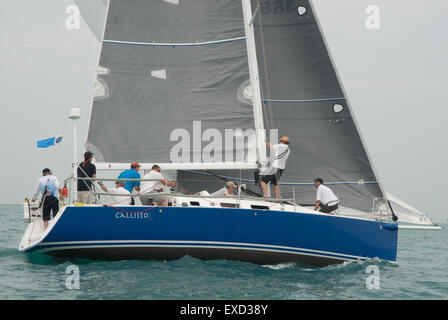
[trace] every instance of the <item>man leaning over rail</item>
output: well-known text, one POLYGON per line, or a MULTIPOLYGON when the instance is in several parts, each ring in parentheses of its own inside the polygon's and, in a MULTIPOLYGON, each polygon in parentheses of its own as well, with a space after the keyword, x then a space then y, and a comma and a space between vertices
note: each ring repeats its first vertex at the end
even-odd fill
POLYGON ((102 190, 107 193, 111 194, 111 201, 110 205, 130 205, 132 200, 131 193, 127 190, 123 187, 125 187, 125 182, 121 181, 116 181, 115 183, 116 187, 114 188, 110 188, 108 189, 100 180, 99 184, 102 190), (129 197, 123 196, 113 196, 114 194, 123 195, 129 195, 129 197))
POLYGON ((150 172, 143 177, 143 179, 150 179, 154 181, 143 181, 141 187, 140 199, 143 205, 150 205, 152 201, 156 202, 161 206, 166 206, 166 195, 157 194, 164 190, 162 187, 156 188, 162 184, 166 186, 175 186, 175 182, 166 180, 161 173, 161 168, 157 165, 153 165, 150 172))
MULTIPOLYGON (((141 176, 139 172, 141 167, 139 163, 138 162, 135 162, 131 163, 131 168, 120 173, 120 174, 117 179, 141 179, 141 176)), ((134 190, 138 192, 140 191, 140 181, 127 181, 125 182, 125 186, 124 188, 132 194, 134 190)), ((133 196, 131 199, 131 205, 135 205, 135 202, 133 196)))

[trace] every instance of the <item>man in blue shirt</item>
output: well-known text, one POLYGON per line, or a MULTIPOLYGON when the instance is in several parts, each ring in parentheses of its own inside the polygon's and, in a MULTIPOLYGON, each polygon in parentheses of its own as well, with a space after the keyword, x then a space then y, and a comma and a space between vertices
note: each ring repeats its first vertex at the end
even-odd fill
MULTIPOLYGON (((139 172, 141 166, 137 162, 133 162, 130 169, 122 172, 120 174, 117 179, 141 179, 141 176, 139 172)), ((140 181, 126 181, 125 187, 124 188, 132 194, 134 189, 138 192, 140 191, 140 181)), ((132 197, 131 204, 131 205, 135 205, 134 197, 133 199, 132 197)))

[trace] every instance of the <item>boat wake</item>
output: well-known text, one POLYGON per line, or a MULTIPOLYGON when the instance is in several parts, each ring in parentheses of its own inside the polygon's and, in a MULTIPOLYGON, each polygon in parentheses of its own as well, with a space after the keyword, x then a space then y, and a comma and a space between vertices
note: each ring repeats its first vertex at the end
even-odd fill
POLYGON ((296 263, 291 262, 289 263, 282 263, 269 265, 262 265, 262 267, 268 268, 274 270, 279 270, 293 268, 298 266, 298 264, 296 263))

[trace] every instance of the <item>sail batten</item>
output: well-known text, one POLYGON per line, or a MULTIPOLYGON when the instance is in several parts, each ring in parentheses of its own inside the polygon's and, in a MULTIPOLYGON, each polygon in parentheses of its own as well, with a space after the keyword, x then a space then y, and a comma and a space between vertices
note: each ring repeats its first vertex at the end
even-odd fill
POLYGON ((267 102, 294 103, 299 103, 318 102, 331 101, 346 100, 346 98, 344 97, 341 97, 337 98, 330 98, 310 99, 264 99, 260 100, 263 102, 267 102))
POLYGON ((173 43, 151 42, 135 42, 129 41, 111 40, 105 39, 102 43, 117 44, 129 45, 152 46, 157 46, 180 47, 184 47, 201 46, 208 45, 221 44, 236 41, 242 41, 246 40, 246 37, 237 37, 235 38, 225 39, 209 41, 197 42, 192 42, 188 43, 184 42, 173 43))

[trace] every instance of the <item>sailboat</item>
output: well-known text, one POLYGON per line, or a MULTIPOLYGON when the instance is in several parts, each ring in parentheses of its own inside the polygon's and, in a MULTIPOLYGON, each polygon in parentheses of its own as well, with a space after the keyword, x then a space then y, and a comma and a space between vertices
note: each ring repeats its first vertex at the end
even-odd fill
POLYGON ((144 206, 104 205, 99 199, 96 205, 81 205, 71 198, 44 230, 38 213, 28 215, 30 222, 18 249, 25 252, 39 252, 56 256, 82 257, 96 259, 148 259, 171 260, 187 255, 206 260, 215 259, 237 260, 263 264, 293 262, 316 266, 378 258, 392 262, 396 260, 398 225, 389 202, 375 171, 331 58, 311 0, 220 0, 159 0, 111 0, 106 3, 107 17, 101 36, 102 46, 85 150, 93 151, 98 172, 110 172, 128 169, 132 161, 139 161, 144 172, 159 164, 165 176, 174 177, 178 188, 168 194, 169 206, 144 206), (281 185, 281 199, 257 197, 258 182, 253 173, 269 167, 269 156, 265 141, 272 132, 289 136, 291 151, 281 185), (330 215, 312 209, 316 191, 312 181, 321 176, 338 196, 342 209, 330 215), (207 192, 219 189, 228 180, 239 184, 238 194, 230 197, 216 197, 207 192))

